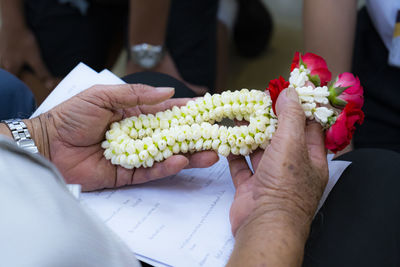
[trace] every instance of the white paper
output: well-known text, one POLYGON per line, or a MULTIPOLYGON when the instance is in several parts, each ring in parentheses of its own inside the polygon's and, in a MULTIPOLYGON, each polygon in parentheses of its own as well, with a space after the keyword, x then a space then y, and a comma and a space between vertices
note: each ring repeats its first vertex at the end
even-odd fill
MULTIPOLYGON (((142 185, 138 185, 115 190, 106 190, 82 194, 81 198, 83 205, 91 209, 116 233, 124 240, 140 260, 147 262, 155 266, 225 266, 234 245, 234 240, 230 230, 229 211, 234 195, 234 189, 230 176, 227 160, 223 157, 218 163, 208 169, 198 169, 184 170, 176 175, 142 185)), ((120 84, 124 82, 107 70, 97 73, 81 62, 55 89, 32 116, 32 118, 50 109, 82 91, 96 84, 120 84)), ((330 178, 319 206, 320 207, 344 170, 351 163, 340 161, 331 161, 332 156, 328 158, 330 178)))
POLYGON ((176 175, 157 181, 121 189, 82 194, 81 198, 84 204, 89 207, 112 229, 126 242, 135 253, 158 261, 164 264, 175 266, 224 266, 231 252, 234 242, 229 223, 229 208, 233 199, 234 191, 229 172, 226 159, 222 158, 220 162, 209 168, 185 170, 176 175))
POLYGON ((328 154, 327 156, 329 171, 329 179, 321 199, 317 209, 317 213, 319 211, 326 199, 343 172, 351 163, 352 162, 346 161, 339 161, 337 160, 333 161, 334 154, 328 154))
POLYGON ((49 95, 38 108, 31 116, 30 118, 33 118, 53 108, 66 100, 96 84, 122 84, 126 83, 123 81, 108 70, 103 70, 102 72, 98 73, 83 63, 79 63, 59 84, 49 95))
MULTIPOLYGON (((228 164, 225 158, 221 158, 218 163, 207 169, 199 169, 185 170, 174 176, 142 185, 115 190, 107 190, 82 194, 83 203, 97 214, 115 233, 121 237, 136 254, 138 258, 156 266, 225 266, 234 245, 234 240, 230 230, 229 211, 234 194, 234 190, 229 171, 228 164)), ((344 170, 351 163, 340 161, 329 161, 330 178, 320 205, 325 201, 326 197, 344 170)))

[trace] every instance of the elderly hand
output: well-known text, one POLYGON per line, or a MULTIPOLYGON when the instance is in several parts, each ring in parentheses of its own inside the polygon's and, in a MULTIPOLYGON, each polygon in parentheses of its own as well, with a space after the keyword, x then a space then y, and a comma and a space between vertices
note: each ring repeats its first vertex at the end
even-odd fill
POLYGON ((151 168, 141 168, 130 170, 114 165, 103 157, 103 150, 101 144, 105 137, 105 133, 111 123, 127 117, 156 112, 171 108, 175 105, 183 105, 188 100, 182 99, 169 99, 174 93, 173 88, 156 88, 140 85, 120 85, 110 86, 98 85, 90 88, 42 115, 26 122, 42 154, 48 157, 58 168, 64 177, 67 183, 80 183, 84 191, 106 188, 110 188, 133 184, 141 183, 175 174, 184 168, 199 167, 207 167, 213 164, 218 160, 218 156, 213 152, 208 151, 191 155, 175 155, 162 162, 156 164, 151 168))
POLYGON ((230 169, 236 190, 235 198, 230 211, 230 217, 233 234, 237 233, 245 225, 260 218, 264 221, 278 224, 283 222, 283 224, 289 223, 298 224, 306 239, 308 233, 308 229, 328 179, 328 172, 323 132, 319 124, 306 121, 303 110, 298 102, 298 97, 294 89, 287 89, 280 94, 277 102, 278 124, 277 130, 271 141, 271 143, 265 151, 258 151, 252 155, 252 163, 255 173, 253 174, 243 157, 235 156, 230 156, 230 169))

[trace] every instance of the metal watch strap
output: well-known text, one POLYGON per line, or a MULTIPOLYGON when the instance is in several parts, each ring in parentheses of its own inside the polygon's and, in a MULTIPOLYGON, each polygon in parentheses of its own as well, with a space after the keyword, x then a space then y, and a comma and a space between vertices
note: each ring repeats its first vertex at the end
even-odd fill
POLYGON ((143 43, 141 44, 133 45, 131 46, 130 57, 134 63, 140 66, 145 69, 151 69, 155 67, 161 60, 164 54, 164 50, 162 45, 152 45, 147 43, 143 43))
POLYGON ((38 153, 38 149, 35 144, 35 142, 33 141, 25 123, 20 119, 10 119, 8 120, 3 120, 2 122, 6 124, 10 130, 12 134, 14 139, 18 146, 27 151, 33 153, 38 153))

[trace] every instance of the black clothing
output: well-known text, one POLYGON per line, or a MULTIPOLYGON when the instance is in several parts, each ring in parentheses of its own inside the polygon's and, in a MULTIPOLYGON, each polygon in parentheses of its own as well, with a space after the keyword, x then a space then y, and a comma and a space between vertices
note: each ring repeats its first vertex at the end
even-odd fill
MULTIPOLYGON (((77 8, 68 4, 61 4, 56 0, 25 0, 25 13, 27 22, 36 37, 45 63, 54 76, 63 77, 71 71, 79 62, 83 62, 97 71, 103 70, 109 61, 107 57, 115 42, 120 42, 121 46, 127 42, 128 9, 128 1, 89 1, 90 5, 85 16, 77 8)), ((218 1, 214 0, 172 0, 170 9, 166 40, 165 44, 173 59, 183 79, 193 84, 206 86, 211 90, 215 88, 216 70, 216 36, 218 1)))
POLYGON ((360 149, 343 155, 337 159, 352 161, 351 165, 346 169, 339 180, 330 193, 326 201, 312 223, 311 232, 306 246, 303 267, 325 266, 352 266, 400 266, 400 196, 399 192, 400 184, 400 154, 389 150, 373 149, 360 149))
POLYGON ((359 12, 358 17, 353 63, 353 71, 355 75, 359 76, 361 83, 364 88, 365 102, 363 109, 365 113, 365 120, 363 125, 357 127, 354 138, 354 142, 355 148, 371 147, 388 149, 400 152, 400 68, 393 67, 388 64, 388 51, 375 28, 368 14, 366 7, 359 12))

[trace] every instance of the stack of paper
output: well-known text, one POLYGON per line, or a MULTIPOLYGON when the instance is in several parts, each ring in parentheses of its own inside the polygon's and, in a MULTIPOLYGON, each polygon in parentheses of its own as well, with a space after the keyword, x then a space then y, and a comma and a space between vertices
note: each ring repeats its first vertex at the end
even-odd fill
MULTIPOLYGON (((184 170, 176 175, 141 185, 132 186, 114 190, 105 190, 81 194, 81 200, 82 204, 92 210, 129 246, 139 259, 155 266, 208 266, 217 267, 225 265, 234 246, 234 239, 231 233, 229 219, 229 211, 234 195, 234 189, 230 176, 228 164, 225 158, 221 158, 218 163, 208 169, 198 169, 184 170)), ((107 70, 98 73, 81 63, 67 76, 36 111, 33 117, 50 109, 69 98, 95 84, 119 84, 124 82, 107 70)), ((341 161, 332 161, 329 156, 329 169, 330 173, 329 182, 319 206, 321 206, 332 188, 344 170, 350 163, 341 161)))

